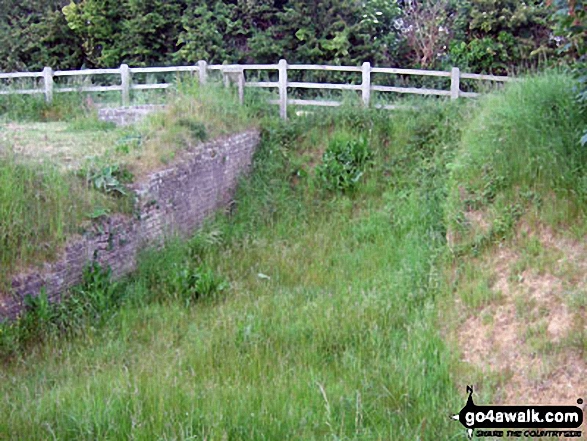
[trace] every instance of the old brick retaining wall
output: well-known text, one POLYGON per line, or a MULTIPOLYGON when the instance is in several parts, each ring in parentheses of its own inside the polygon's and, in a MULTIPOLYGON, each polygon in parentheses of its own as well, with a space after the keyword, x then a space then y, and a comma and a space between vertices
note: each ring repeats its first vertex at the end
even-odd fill
POLYGON ((119 277, 135 269, 138 252, 146 245, 153 244, 172 233, 188 234, 201 225, 205 218, 230 202, 241 174, 249 169, 255 149, 259 141, 259 131, 251 130, 205 143, 193 151, 184 152, 168 167, 149 175, 132 186, 136 199, 136 216, 113 215, 95 222, 90 230, 81 236, 70 239, 56 261, 17 275, 12 280, 12 293, 0 293, 0 318, 13 318, 22 310, 24 297, 29 294, 35 296, 44 288, 50 301, 58 301, 62 292, 81 282, 83 268, 93 261, 111 268, 114 277, 119 277))

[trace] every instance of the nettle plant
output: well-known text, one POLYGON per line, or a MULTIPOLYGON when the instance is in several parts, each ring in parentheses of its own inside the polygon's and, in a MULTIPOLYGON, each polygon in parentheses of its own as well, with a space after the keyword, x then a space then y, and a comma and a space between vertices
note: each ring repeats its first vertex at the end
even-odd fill
POLYGON ((364 137, 354 137, 351 135, 343 134, 334 138, 323 155, 322 162, 317 168, 316 173, 317 178, 325 189, 338 191, 349 191, 355 189, 371 160, 373 155, 367 141, 364 137))

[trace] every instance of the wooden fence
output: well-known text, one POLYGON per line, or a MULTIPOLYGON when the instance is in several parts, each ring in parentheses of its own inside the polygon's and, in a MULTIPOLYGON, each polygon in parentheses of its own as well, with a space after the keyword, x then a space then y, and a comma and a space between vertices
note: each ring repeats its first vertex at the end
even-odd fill
MULTIPOLYGON (((42 72, 0 73, 0 80, 29 78, 42 80, 42 88, 9 90, 0 90, 0 95, 11 94, 44 94, 47 102, 51 102, 54 93, 75 92, 92 92, 121 91, 123 106, 130 105, 130 91, 135 90, 164 89, 171 87, 171 83, 143 84, 132 84, 132 74, 148 74, 189 72, 198 75, 200 83, 205 84, 211 71, 220 71, 226 86, 234 82, 238 89, 239 101, 244 102, 244 88, 277 88, 279 93, 279 100, 269 100, 269 103, 279 105, 281 118, 287 119, 287 105, 306 106, 339 106, 342 102, 336 101, 297 99, 288 98, 288 88, 332 90, 348 90, 361 92, 363 106, 371 106, 371 92, 387 92, 409 94, 444 96, 454 99, 461 97, 476 97, 478 93, 461 91, 461 79, 500 82, 510 81, 511 77, 466 73, 462 73, 459 68, 454 67, 449 71, 442 71, 376 67, 372 67, 367 61, 360 66, 344 66, 289 64, 284 60, 280 60, 278 64, 224 65, 209 65, 203 60, 192 66, 131 68, 126 63, 115 69, 92 69, 65 71, 55 71, 46 66, 42 72), (450 90, 411 87, 399 87, 372 84, 372 74, 408 75, 450 78, 450 90), (288 71, 329 71, 362 73, 362 84, 343 84, 298 82, 288 81, 288 71), (55 85, 54 77, 67 77, 101 75, 120 75, 120 84, 108 86, 60 87, 55 85), (246 71, 278 71, 278 81, 246 81, 246 71)), ((393 109, 398 107, 391 105, 378 105, 374 107, 393 109)))

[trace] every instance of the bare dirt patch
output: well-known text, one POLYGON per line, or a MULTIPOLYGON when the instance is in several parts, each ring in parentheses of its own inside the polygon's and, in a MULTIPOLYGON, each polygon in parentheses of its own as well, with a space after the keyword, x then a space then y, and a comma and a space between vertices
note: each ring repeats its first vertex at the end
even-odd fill
POLYGON ((587 248, 585 243, 557 235, 548 227, 541 227, 534 233, 530 233, 530 238, 539 241, 542 250, 534 256, 534 263, 551 256, 563 256, 554 260, 554 265, 537 268, 530 264, 520 272, 515 270, 521 259, 526 258, 520 250, 509 247, 499 248, 488 257, 494 283, 491 290, 501 291, 499 299, 476 311, 466 310, 463 304, 459 306, 465 317, 463 324, 459 327, 457 338, 464 361, 485 372, 496 373, 504 379, 500 390, 494 391, 496 403, 518 404, 528 403, 573 405, 578 398, 587 398, 587 355, 586 351, 587 327, 584 303, 573 301, 573 298, 585 299, 587 295, 587 248))

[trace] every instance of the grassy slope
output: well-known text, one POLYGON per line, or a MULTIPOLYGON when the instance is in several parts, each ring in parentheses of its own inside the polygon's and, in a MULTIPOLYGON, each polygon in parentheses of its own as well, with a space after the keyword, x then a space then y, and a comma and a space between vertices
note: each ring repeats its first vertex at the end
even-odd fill
POLYGON ((447 281, 455 299, 444 308, 452 338, 459 343, 464 356, 481 374, 476 376, 476 383, 495 402, 524 402, 572 404, 584 393, 587 340, 585 307, 587 300, 587 252, 585 248, 587 231, 587 149, 577 142, 585 122, 585 116, 574 101, 573 82, 568 76, 553 74, 543 74, 509 86, 506 93, 490 95, 481 101, 479 110, 465 127, 460 148, 451 166, 446 214, 449 244, 452 256, 447 265, 447 281))
MULTIPOLYGON (((519 183, 495 188, 497 196, 489 195, 500 174, 488 174, 490 186, 476 180, 484 170, 461 176, 458 167, 479 150, 460 145, 459 127, 474 127, 480 120, 467 121, 471 108, 448 107, 392 114, 343 111, 334 118, 325 116, 267 127, 252 177, 242 185, 233 217, 221 217, 192 239, 146 255, 137 276, 119 287, 123 307, 68 339, 45 335, 45 342, 31 347, 2 368, 0 382, 2 392, 0 433, 12 438, 107 439, 150 439, 154 436, 169 439, 460 439, 465 432, 447 416, 462 407, 462 388, 476 377, 458 362, 459 353, 444 341, 440 330, 451 332, 457 295, 467 300, 471 315, 492 299, 490 286, 472 266, 480 254, 490 252, 510 240, 517 222, 510 205, 520 205, 548 221, 550 212, 531 204, 536 200, 519 183), (310 171, 337 130, 365 135, 375 152, 375 164, 355 194, 347 195, 322 193, 310 171), (204 263, 231 284, 220 296, 200 300, 190 309, 181 295, 181 274, 194 263, 204 263), (486 237, 461 222, 471 208, 461 196, 465 184, 477 209, 497 213, 488 217, 497 227, 486 237), (449 241, 454 255, 446 251, 446 224, 457 238, 449 241), (466 277, 454 279, 450 270, 457 265, 466 277), (480 288, 467 290, 468 283, 480 288)), ((553 190, 567 199, 560 206, 573 206, 564 223, 551 222, 557 229, 586 224, 581 200, 568 197, 568 185, 553 190)), ((552 192, 533 185, 532 191, 545 197, 552 192)), ((582 180, 581 170, 566 175, 582 180)))

